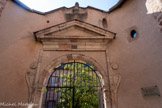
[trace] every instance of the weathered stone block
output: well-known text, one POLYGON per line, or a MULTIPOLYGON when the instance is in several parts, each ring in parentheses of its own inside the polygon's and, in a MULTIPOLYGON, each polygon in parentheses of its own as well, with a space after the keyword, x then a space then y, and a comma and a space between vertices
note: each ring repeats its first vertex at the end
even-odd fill
POLYGON ((59 45, 59 49, 62 50, 71 50, 72 46, 71 48, 71 45, 59 45))

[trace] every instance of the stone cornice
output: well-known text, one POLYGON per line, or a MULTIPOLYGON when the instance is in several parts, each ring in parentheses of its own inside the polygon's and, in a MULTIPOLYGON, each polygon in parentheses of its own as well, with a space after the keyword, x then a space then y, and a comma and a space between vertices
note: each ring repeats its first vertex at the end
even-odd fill
POLYGON ((75 19, 75 20, 70 21, 56 25, 34 32, 34 34, 37 40, 42 41, 45 39, 50 39, 48 40, 57 39, 107 39, 111 40, 115 38, 115 33, 112 32, 107 30, 91 24, 75 19), (60 35, 59 32, 62 33, 60 32, 65 32, 64 34, 66 34, 66 32, 68 29, 77 29, 77 28, 81 31, 85 32, 89 32, 83 36, 79 34, 72 35, 74 34, 72 32, 69 36, 67 35, 60 35), (89 35, 89 33, 93 35, 94 36, 86 36, 89 35))

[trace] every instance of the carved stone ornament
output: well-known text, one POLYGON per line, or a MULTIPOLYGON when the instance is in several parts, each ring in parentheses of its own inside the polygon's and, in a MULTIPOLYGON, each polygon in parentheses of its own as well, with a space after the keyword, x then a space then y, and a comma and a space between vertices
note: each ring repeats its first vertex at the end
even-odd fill
POLYGON ((69 21, 75 19, 83 20, 87 18, 87 14, 88 14, 86 9, 80 9, 79 4, 80 3, 76 2, 74 7, 72 8, 72 12, 69 12, 69 9, 66 10, 65 15, 66 21, 69 21))
POLYGON ((73 13, 76 14, 79 12, 79 4, 80 3, 76 2, 75 7, 73 9, 73 13))
POLYGON ((34 71, 29 70, 29 71, 26 72, 26 77, 25 75, 26 79, 26 80, 28 87, 29 95, 28 93, 29 96, 28 101, 31 102, 32 100, 32 95, 34 92, 34 88, 35 90, 34 85, 34 84, 36 72, 34 71))
POLYGON ((114 63, 111 65, 111 66, 113 70, 117 70, 118 69, 118 65, 114 63))
POLYGON ((37 65, 34 61, 30 66, 31 69, 36 69, 37 67, 37 65))
POLYGON ((0 0, 0 17, 1 15, 3 10, 6 4, 7 0, 0 0))

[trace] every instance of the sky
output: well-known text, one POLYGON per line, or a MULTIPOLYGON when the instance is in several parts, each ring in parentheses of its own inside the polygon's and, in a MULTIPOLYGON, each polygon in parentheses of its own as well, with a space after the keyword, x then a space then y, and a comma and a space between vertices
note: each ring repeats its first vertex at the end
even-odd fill
POLYGON ((76 2, 78 2, 80 6, 81 7, 85 7, 90 6, 106 11, 110 10, 108 9, 110 8, 116 4, 119 0, 18 0, 22 2, 32 9, 37 10, 43 12, 47 12, 51 10, 59 8, 64 6, 66 7, 70 7, 74 6, 76 2))

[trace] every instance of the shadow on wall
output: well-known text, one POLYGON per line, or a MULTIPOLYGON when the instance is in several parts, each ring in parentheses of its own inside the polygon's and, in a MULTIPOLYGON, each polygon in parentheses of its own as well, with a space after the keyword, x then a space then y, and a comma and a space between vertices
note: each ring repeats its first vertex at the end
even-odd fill
POLYGON ((160 31, 162 34, 162 0, 146 0, 146 2, 147 14, 152 14, 158 23, 159 25, 158 26, 160 27, 160 31))

